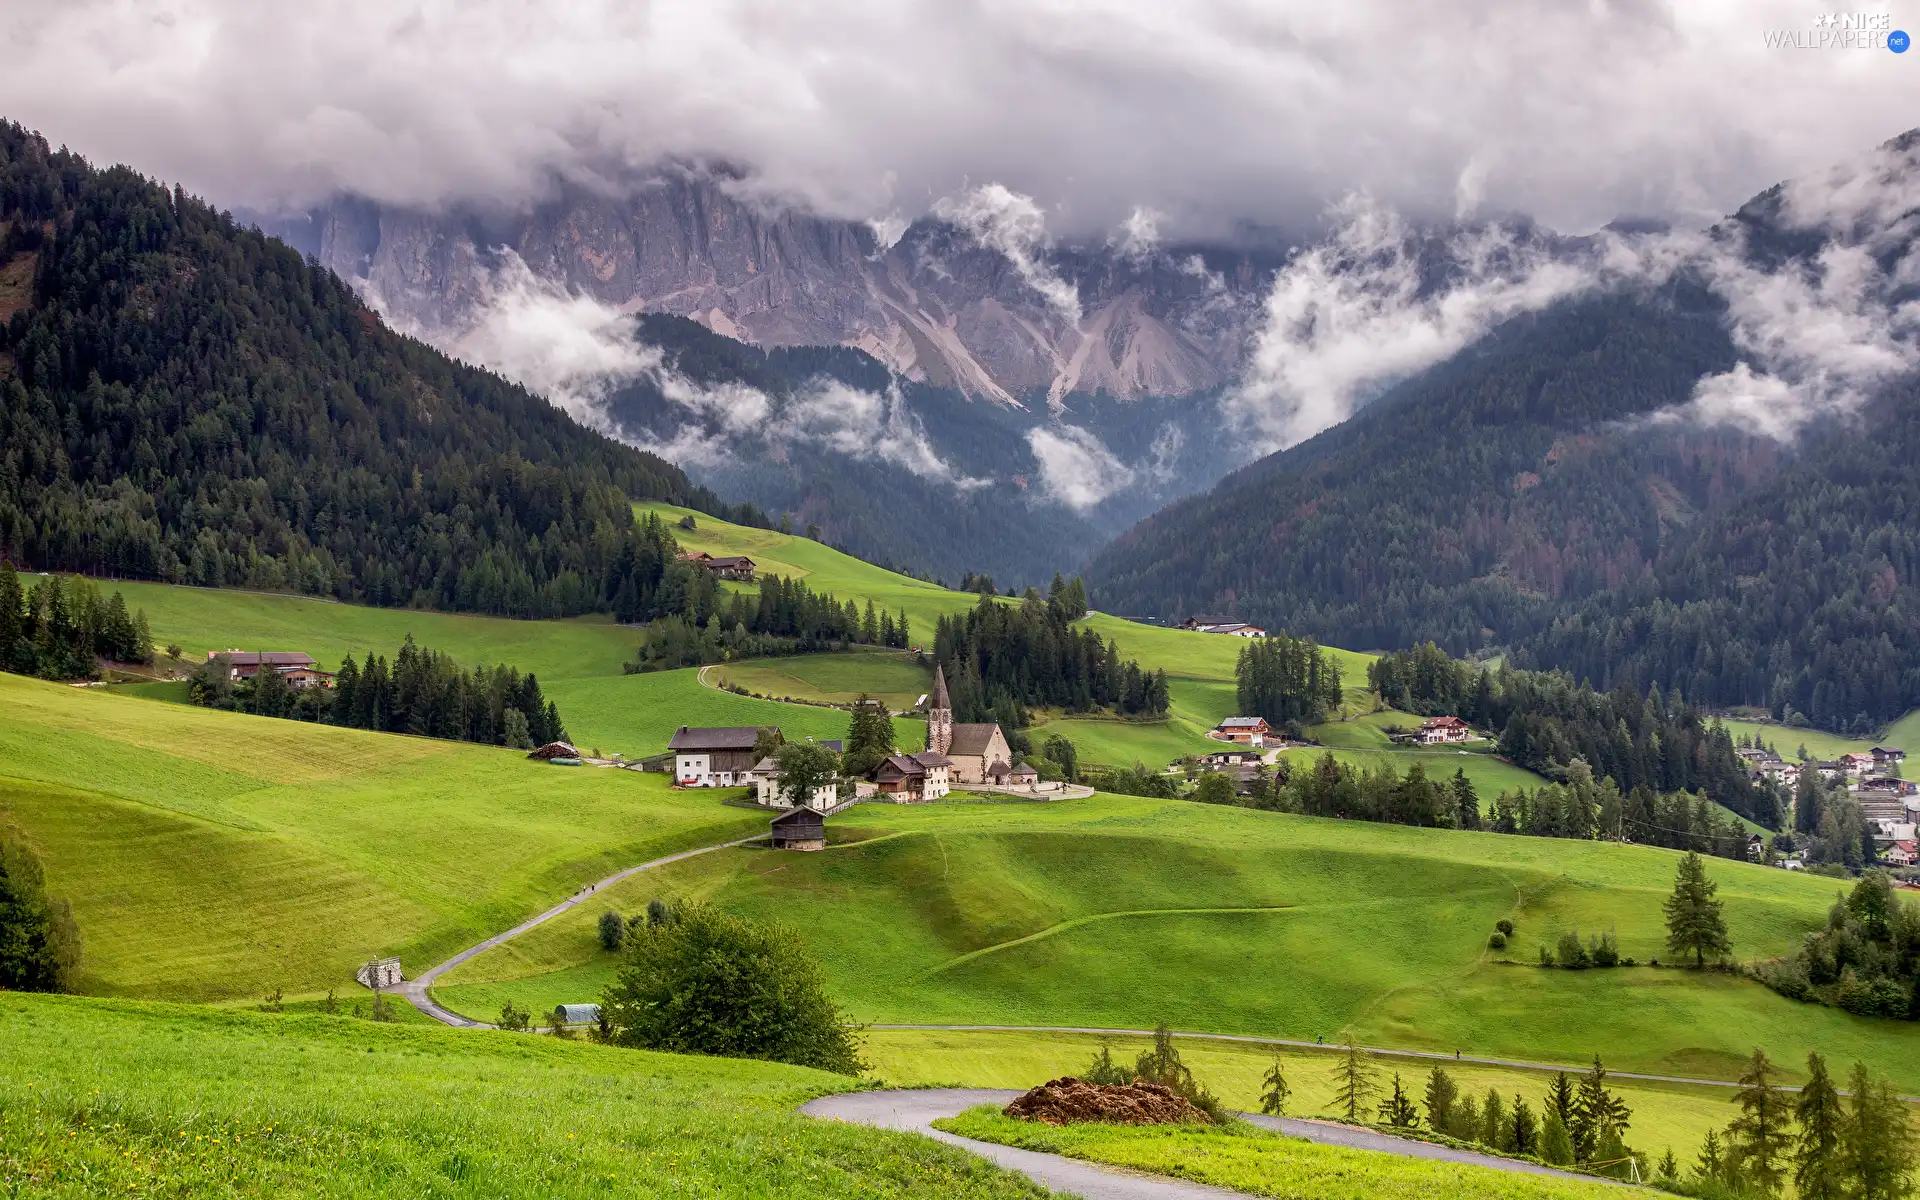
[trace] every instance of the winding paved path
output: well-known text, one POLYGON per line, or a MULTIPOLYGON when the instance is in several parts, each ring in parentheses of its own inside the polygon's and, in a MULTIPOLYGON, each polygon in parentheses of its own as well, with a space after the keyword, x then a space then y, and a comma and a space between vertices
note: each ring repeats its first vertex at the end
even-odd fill
MULTIPOLYGON (((1141 1174, 1051 1154, 973 1140, 932 1128, 932 1122, 981 1104, 1004 1105, 1020 1092, 995 1089, 926 1089, 851 1093, 822 1097, 801 1107, 802 1114, 881 1128, 920 1133, 961 1148, 1028 1177, 1045 1187, 1095 1200, 1220 1200, 1248 1194, 1182 1180, 1141 1174)), ((1592 1178, 1512 1160, 1463 1151, 1326 1122, 1240 1114, 1254 1124, 1312 1142, 1492 1168, 1506 1171, 1596 1181, 1592 1178)))
POLYGON ((431 986, 445 972, 554 918, 595 897, 599 888, 611 885, 638 873, 718 850, 735 847, 763 840, 764 834, 681 852, 626 868, 581 889, 568 899, 506 931, 472 946, 400 985, 399 992, 421 1012, 445 1024, 467 1028, 494 1028, 491 1024, 473 1020, 440 1006, 430 995, 431 986))

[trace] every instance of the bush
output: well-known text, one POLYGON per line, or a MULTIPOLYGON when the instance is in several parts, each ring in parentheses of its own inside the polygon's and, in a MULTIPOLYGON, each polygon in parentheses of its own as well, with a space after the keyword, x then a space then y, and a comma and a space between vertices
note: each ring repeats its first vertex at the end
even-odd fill
POLYGON ((1883 977, 1863 981, 1849 968, 1843 973, 1836 998, 1837 1005, 1844 1010, 1861 1016, 1901 1017, 1906 1015, 1908 999, 1905 989, 1895 980, 1883 977))
POLYGON ((1153 1045, 1137 1057, 1133 1074, 1137 1079, 1165 1087, 1186 1099, 1217 1125, 1228 1120, 1228 1114, 1219 1100, 1195 1079, 1191 1071, 1184 1063, 1167 1026, 1163 1024, 1156 1028, 1153 1045))
POLYGON ((605 951, 612 952, 620 950, 625 943, 626 931, 626 921, 616 912, 608 910, 600 917, 598 925, 598 935, 601 948, 605 951))
POLYGON ((1585 969, 1593 964, 1587 948, 1583 944, 1576 930, 1569 930, 1560 936, 1556 950, 1556 956, 1559 966, 1565 969, 1576 970, 1585 969))
POLYGON ((1599 936, 1590 943, 1588 950, 1592 965, 1598 968, 1611 968, 1621 964, 1616 940, 1613 933, 1609 932, 1599 936))
POLYGON ((1496 930, 1504 936, 1509 937, 1513 935, 1515 928, 1514 922, 1509 919, 1503 918, 1496 922, 1496 930))
POLYGON ((1112 1058, 1110 1045, 1103 1042, 1089 1066, 1082 1072, 1081 1077, 1086 1083, 1111 1086, 1130 1084, 1134 1077, 1133 1071, 1118 1064, 1112 1058))
POLYGON ((1766 986, 1787 998, 1799 1001, 1809 1001, 1817 999, 1812 987, 1804 959, 1797 955, 1791 958, 1756 964, 1750 970, 1752 977, 1766 986))
POLYGON ((1490 949, 1498 951, 1506 948, 1508 943, 1507 934, 1497 929, 1490 936, 1487 944, 1490 949))
POLYGON ((47 896, 40 861, 24 840, 0 826, 0 990, 51 992, 71 991, 78 977, 81 958, 80 935, 67 900, 47 896))
POLYGON ((674 1052, 772 1060, 852 1075, 863 1069, 852 1033, 843 1025, 843 1014, 827 995, 824 979, 796 929, 780 924, 749 921, 703 905, 675 903, 657 923, 652 922, 630 934, 625 965, 601 998, 610 1041, 617 1045, 674 1052))
POLYGON ((497 1024, 501 1030, 523 1032, 530 1028, 530 1012, 508 1000, 501 1008, 497 1024))

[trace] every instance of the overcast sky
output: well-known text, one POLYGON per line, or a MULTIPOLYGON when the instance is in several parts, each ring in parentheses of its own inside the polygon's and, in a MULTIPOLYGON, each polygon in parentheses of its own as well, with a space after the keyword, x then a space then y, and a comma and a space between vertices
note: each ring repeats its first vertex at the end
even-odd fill
POLYGON ((1224 0, 939 0, 893 3, 792 0, 475 0, 410 4, 393 0, 9 0, 0 19, 0 111, 100 160, 122 160, 233 205, 290 210, 341 191, 428 208, 472 198, 522 204, 562 176, 605 180, 668 155, 721 157, 752 168, 761 186, 840 216, 918 216, 940 198, 993 181, 1036 198, 1056 233, 1109 232, 1140 207, 1157 211, 1162 234, 1214 234, 1244 221, 1293 227, 1353 189, 1416 215, 1518 210, 1574 232, 1627 212, 1710 219, 1776 179, 1817 167, 1920 123, 1920 52, 1770 50, 1765 29, 1809 30, 1821 9, 1769 0, 1667 4, 1646 0, 1323 0, 1310 4, 1224 0))

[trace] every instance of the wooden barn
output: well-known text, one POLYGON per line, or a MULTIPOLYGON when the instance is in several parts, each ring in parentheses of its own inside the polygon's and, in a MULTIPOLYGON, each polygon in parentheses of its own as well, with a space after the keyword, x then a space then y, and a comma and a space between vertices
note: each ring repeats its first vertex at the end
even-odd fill
POLYGON ((777 816, 771 820, 771 846, 777 850, 816 851, 825 849, 824 814, 811 808, 797 807, 777 816))

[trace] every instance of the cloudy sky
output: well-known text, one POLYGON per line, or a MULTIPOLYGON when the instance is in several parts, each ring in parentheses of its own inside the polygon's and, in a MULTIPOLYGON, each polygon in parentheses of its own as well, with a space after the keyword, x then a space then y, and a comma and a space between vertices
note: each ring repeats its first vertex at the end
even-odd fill
POLYGON ((939 0, 885 4, 808 0, 441 0, 10 0, 0 21, 0 111, 99 159, 127 161, 232 205, 291 210, 342 191, 425 208, 474 198, 521 204, 560 176, 611 181, 662 156, 718 157, 749 167, 765 190, 847 217, 915 216, 943 198, 992 181, 1034 198, 1060 233, 1110 231, 1144 208, 1166 234, 1213 235, 1247 222, 1293 227, 1355 189, 1414 216, 1521 210, 1566 230, 1586 230, 1624 212, 1708 219, 1773 181, 1854 153, 1920 120, 1920 52, 1768 50, 1766 29, 1809 30, 1820 9, 1769 0, 1735 2, 1323 0, 1310 4, 1227 0, 939 0))

